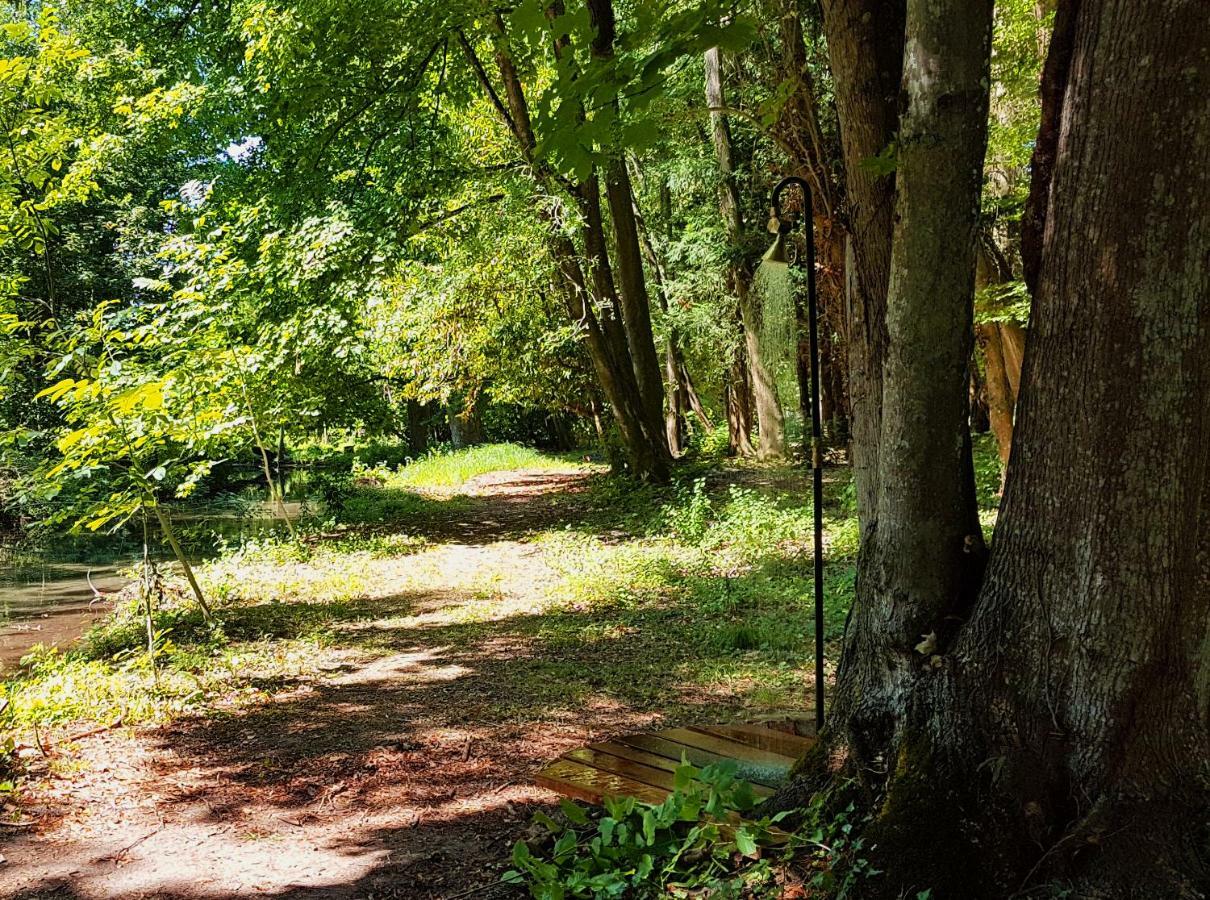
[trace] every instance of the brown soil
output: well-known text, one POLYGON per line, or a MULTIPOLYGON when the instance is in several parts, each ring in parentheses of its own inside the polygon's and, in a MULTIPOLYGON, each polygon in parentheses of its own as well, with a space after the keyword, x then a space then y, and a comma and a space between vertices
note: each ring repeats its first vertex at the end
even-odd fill
POLYGON ((561 752, 588 741, 693 716, 692 712, 632 708, 601 695, 573 708, 542 709, 502 721, 498 709, 518 703, 509 684, 510 667, 528 655, 507 633, 464 647, 425 638, 425 618, 459 610, 459 604, 484 602, 471 588, 488 572, 501 616, 526 616, 535 591, 555 577, 525 534, 582 513, 582 475, 506 472, 476 482, 474 516, 433 523, 428 532, 437 541, 423 562, 442 574, 431 591, 393 594, 394 615, 405 606, 411 624, 393 634, 398 618, 377 622, 390 651, 370 656, 347 655, 319 677, 299 679, 261 704, 236 712, 162 726, 102 732, 65 747, 62 735, 51 735, 51 757, 20 811, 35 821, 31 828, 1 828, 0 896, 32 898, 485 898, 510 894, 489 887, 506 867, 511 844, 525 833, 534 808, 556 799, 530 782, 532 773, 561 752))

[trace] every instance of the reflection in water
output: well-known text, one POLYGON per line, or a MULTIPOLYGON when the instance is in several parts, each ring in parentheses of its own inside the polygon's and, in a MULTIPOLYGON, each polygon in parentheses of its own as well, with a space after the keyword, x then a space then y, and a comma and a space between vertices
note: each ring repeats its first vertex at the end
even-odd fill
POLYGON ((107 596, 127 583, 114 565, 91 566, 83 563, 47 564, 34 580, 26 567, 19 571, 19 577, 0 576, 0 668, 10 668, 35 644, 66 646, 112 609, 107 596))
MULTIPOLYGON (((24 550, 0 544, 0 669, 11 669, 36 643, 66 647, 112 609, 109 596, 130 581, 118 573, 135 567, 141 555, 141 542, 132 534, 67 538, 54 547, 41 550, 24 550)), ((250 517, 197 510, 174 516, 187 555, 195 561, 211 556, 224 544, 237 545, 246 538, 278 531, 282 527, 279 521, 258 516, 250 517)), ((164 558, 158 542, 153 536, 153 556, 164 558)), ((300 504, 290 504, 292 517, 302 513, 300 504)))

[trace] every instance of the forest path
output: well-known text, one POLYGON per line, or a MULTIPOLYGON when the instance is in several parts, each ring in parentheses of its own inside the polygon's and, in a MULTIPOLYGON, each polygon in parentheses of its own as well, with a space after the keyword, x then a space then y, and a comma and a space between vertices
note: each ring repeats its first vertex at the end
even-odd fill
POLYGON ((584 475, 514 472, 482 476, 469 486, 466 500, 425 524, 431 543, 412 555, 375 560, 367 576, 373 614, 338 626, 318 674, 267 687, 268 699, 228 713, 152 727, 107 732, 84 739, 73 754, 52 760, 44 783, 30 792, 40 826, 29 832, 4 835, 0 896, 35 898, 412 898, 487 897, 513 842, 527 829, 533 804, 551 803, 553 795, 530 784, 532 772, 571 747, 629 730, 709 715, 702 697, 685 706, 650 642, 579 640, 592 614, 552 603, 549 590, 559 583, 536 532, 583 524, 588 514, 584 475), (626 703, 609 690, 610 678, 652 679, 651 701, 626 703))

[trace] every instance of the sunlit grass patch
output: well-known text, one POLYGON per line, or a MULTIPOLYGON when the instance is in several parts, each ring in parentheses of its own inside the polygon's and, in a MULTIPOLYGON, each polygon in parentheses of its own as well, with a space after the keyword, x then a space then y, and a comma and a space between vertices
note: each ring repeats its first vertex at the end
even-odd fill
POLYGON ((9 730, 76 722, 139 724, 165 721, 215 705, 239 706, 267 699, 280 684, 315 672, 323 659, 324 642, 314 636, 201 646, 176 646, 166 634, 156 648, 154 669, 146 651, 133 648, 105 657, 92 657, 89 645, 66 653, 38 646, 25 658, 23 671, 0 688, 8 702, 3 727, 9 730))
POLYGON ((475 477, 494 472, 522 469, 533 471, 560 471, 575 472, 582 468, 578 465, 518 444, 505 443, 476 446, 453 451, 443 451, 424 456, 401 467, 385 478, 387 486, 446 490, 462 486, 475 477))

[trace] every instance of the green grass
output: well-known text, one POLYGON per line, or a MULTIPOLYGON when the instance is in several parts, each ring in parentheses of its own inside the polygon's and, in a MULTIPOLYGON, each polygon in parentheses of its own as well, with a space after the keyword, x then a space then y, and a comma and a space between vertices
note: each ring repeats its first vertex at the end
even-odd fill
MULTIPOLYGON (((459 484, 495 467, 560 470, 575 466, 531 451, 504 445, 437 457, 409 476, 411 487, 360 488, 352 513, 381 515, 371 504, 406 496, 407 531, 392 526, 389 517, 372 518, 374 529, 334 526, 297 544, 278 538, 246 543, 197 568, 200 579, 218 609, 219 626, 205 627, 178 581, 156 618, 156 673, 147 659, 145 625, 134 606, 127 606, 69 653, 36 652, 27 666, 4 684, 9 729, 79 720, 140 722, 261 703, 276 691, 335 666, 415 647, 442 647, 489 680, 479 704, 494 720, 541 721, 597 700, 660 713, 695 703, 706 716, 798 709, 809 692, 813 642, 811 508, 801 471, 753 467, 685 466, 671 486, 655 487, 599 474, 588 479, 588 491, 562 496, 556 517, 545 507, 526 539, 537 575, 509 573, 522 557, 507 542, 482 544, 500 555, 483 555, 457 540, 444 544, 439 528, 424 538, 427 517, 455 513, 473 520, 494 515, 491 499, 472 494, 421 496, 420 486, 459 484)), ((854 590, 858 531, 848 471, 831 468, 825 487, 825 637, 833 664, 854 590)), ((994 518, 994 448, 979 440, 976 458, 985 518, 994 518)))
POLYGON ((454 451, 444 451, 424 456, 401 467, 386 477, 387 486, 447 490, 461 487, 477 476, 496 472, 520 469, 550 471, 577 471, 580 467, 531 448, 513 444, 505 443, 481 445, 454 451))

